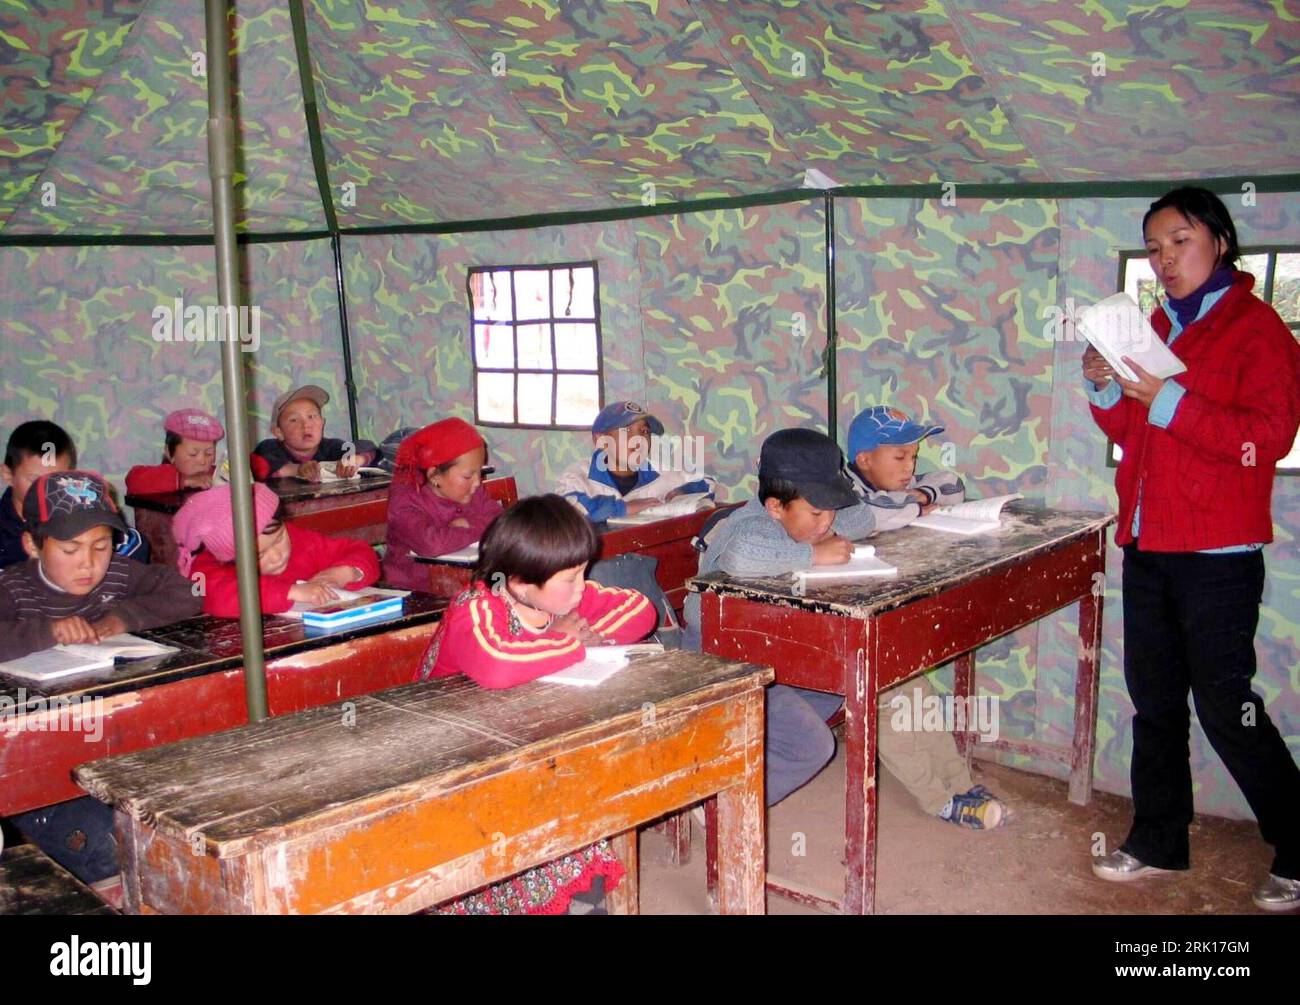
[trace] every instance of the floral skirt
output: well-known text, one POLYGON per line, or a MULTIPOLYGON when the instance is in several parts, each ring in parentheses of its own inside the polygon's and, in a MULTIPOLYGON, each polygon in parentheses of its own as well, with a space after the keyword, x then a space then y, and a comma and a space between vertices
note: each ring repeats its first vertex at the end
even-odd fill
POLYGON ((614 852, 608 839, 602 839, 591 846, 527 871, 438 908, 438 914, 469 915, 561 914, 566 911, 573 896, 588 891, 597 875, 605 877, 605 893, 614 890, 626 871, 614 852))

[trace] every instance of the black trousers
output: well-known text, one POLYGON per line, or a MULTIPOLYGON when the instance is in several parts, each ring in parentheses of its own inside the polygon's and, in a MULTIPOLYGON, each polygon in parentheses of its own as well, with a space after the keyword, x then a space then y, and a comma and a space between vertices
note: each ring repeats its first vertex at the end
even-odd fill
POLYGON ((1171 870, 1189 867, 1188 828, 1193 817, 1193 794, 1189 755, 1189 690, 1202 728, 1254 812, 1264 839, 1276 849, 1272 872, 1285 878, 1300 879, 1300 770, 1250 685, 1256 670, 1254 640, 1264 582, 1264 560, 1261 552, 1212 555, 1143 552, 1132 545, 1124 546, 1123 587, 1125 678, 1135 709, 1131 777, 1135 819, 1123 849, 1146 864, 1171 870))

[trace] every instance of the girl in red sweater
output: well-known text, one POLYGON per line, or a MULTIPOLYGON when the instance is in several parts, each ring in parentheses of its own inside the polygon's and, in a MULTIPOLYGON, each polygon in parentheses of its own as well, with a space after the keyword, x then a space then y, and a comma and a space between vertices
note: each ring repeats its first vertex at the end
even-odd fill
POLYGON ((1153 203, 1142 223, 1149 260, 1167 295, 1150 319, 1158 334, 1187 366, 1186 372, 1161 380, 1126 358, 1139 379, 1124 380, 1090 347, 1082 362, 1094 420, 1124 451, 1116 478, 1120 509, 1115 541, 1124 549, 1123 584, 1125 678, 1135 709, 1131 774, 1135 819, 1122 848, 1093 862, 1094 873, 1107 880, 1124 881, 1189 867, 1188 829, 1194 813, 1189 755, 1189 690, 1205 734, 1242 790, 1276 856, 1268 876, 1253 897, 1257 907, 1278 911, 1300 909, 1300 771, 1250 683, 1256 669, 1254 642, 1264 582, 1263 546, 1272 540, 1271 490, 1276 462, 1288 453, 1300 424, 1300 345, 1275 312, 1251 294, 1253 278, 1234 269, 1239 252, 1235 228, 1223 202, 1205 189, 1181 188, 1153 203))
POLYGON ((216 418, 197 409, 181 409, 168 414, 164 421, 165 440, 161 464, 154 465, 136 465, 126 474, 127 493, 140 495, 172 492, 188 489, 207 489, 212 487, 216 466, 217 444, 224 436, 224 429, 216 418))
MULTIPOLYGON (((259 560, 261 609, 269 615, 288 610, 296 601, 318 606, 338 599, 337 588, 360 589, 378 581, 380 564, 372 548, 363 542, 327 536, 282 520, 279 497, 267 486, 255 482, 253 489, 259 560)), ((239 617, 239 609, 230 485, 225 485, 195 494, 187 500, 173 519, 173 533, 178 545, 178 567, 183 576, 201 584, 205 613, 219 617, 239 617)))
MULTIPOLYGON (((636 591, 605 587, 585 580, 585 569, 599 551, 598 537, 589 521, 559 495, 545 495, 522 500, 490 524, 480 543, 480 557, 472 586, 453 601, 417 672, 418 679, 464 673, 483 687, 502 688, 523 684, 583 660, 586 645, 636 642, 651 632, 657 623, 657 612, 648 600, 636 591)), ((605 839, 587 848, 493 886, 443 908, 445 913, 494 914, 552 914, 564 912, 573 898, 595 905, 621 880, 624 868, 605 839)))

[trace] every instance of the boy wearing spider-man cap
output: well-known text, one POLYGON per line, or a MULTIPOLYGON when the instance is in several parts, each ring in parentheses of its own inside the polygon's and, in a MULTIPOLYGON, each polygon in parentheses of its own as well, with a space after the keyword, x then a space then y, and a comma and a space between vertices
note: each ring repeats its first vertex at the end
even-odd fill
POLYGON ((960 503, 964 498, 964 483, 955 472, 939 470, 917 476, 916 469, 920 445, 925 438, 943 431, 945 427, 914 422, 902 410, 882 405, 866 408, 855 417, 849 428, 846 451, 855 490, 863 502, 871 506, 877 530, 890 530, 905 526, 936 505, 945 506, 960 503))
POLYGON ((163 625, 198 614, 203 600, 193 594, 190 584, 169 566, 140 564, 114 552, 115 541, 129 530, 101 477, 98 473, 72 470, 43 475, 34 482, 25 496, 23 546, 29 559, 0 573, 0 661, 14 659, 57 644, 92 643, 108 636, 163 625))

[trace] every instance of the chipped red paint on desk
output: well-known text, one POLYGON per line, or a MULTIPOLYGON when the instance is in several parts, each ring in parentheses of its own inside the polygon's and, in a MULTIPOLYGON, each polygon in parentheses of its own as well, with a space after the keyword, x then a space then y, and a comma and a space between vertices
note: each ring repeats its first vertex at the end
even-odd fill
MULTIPOLYGON (((804 595, 796 595, 789 580, 736 580, 717 573, 691 580, 688 586, 702 594, 701 625, 704 651, 773 665, 780 683, 846 695, 846 882, 842 899, 790 888, 769 878, 769 888, 809 904, 857 914, 874 911, 877 792, 876 708, 879 693, 925 671, 956 658, 955 691, 964 698, 974 694, 973 653, 979 646, 1078 601, 1080 638, 1072 746, 1004 740, 982 746, 1035 753, 1070 766, 1069 800, 1082 805, 1091 797, 1105 553, 1105 529, 1114 519, 1107 514, 1052 511, 1020 503, 1006 508, 1002 532, 962 538, 910 527, 873 538, 879 556, 900 569, 897 578, 811 586, 804 595)), ((960 749, 972 750, 972 733, 957 734, 960 749)))
MULTIPOLYGON (((70 778, 72 767, 91 759, 150 747, 237 726, 247 721, 239 622, 202 616, 138 634, 181 649, 169 656, 120 664, 109 676, 89 682, 61 681, 40 688, 0 676, 0 695, 6 714, 0 714, 0 817, 83 795, 70 778), (59 712, 41 709, 44 699, 71 699, 80 709, 99 698, 100 718, 87 729, 49 731, 59 712)), ((445 609, 445 600, 417 592, 408 597, 401 618, 310 636, 299 621, 270 616, 263 621, 269 711, 274 716, 406 683, 445 609)))

